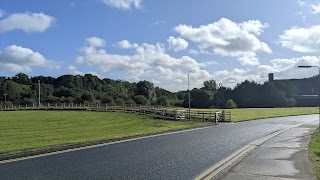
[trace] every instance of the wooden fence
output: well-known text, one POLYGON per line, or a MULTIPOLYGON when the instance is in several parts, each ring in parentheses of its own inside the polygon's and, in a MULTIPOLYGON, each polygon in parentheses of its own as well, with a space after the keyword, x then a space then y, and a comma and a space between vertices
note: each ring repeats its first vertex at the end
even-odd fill
POLYGON ((207 110, 207 111, 192 109, 190 111, 187 109, 169 109, 164 107, 158 106, 147 106, 127 104, 120 105, 112 104, 114 105, 104 104, 89 104, 85 103, 81 104, 73 104, 75 103, 65 104, 66 103, 61 104, 55 103, 57 104, 48 104, 39 106, 33 105, 32 106, 26 105, 22 105, 14 106, 14 105, 3 107, 5 106, 0 106, 0 110, 10 111, 11 110, 85 110, 108 111, 123 111, 129 113, 137 113, 150 116, 157 118, 174 120, 189 121, 217 122, 227 122, 231 121, 231 112, 224 111, 216 112, 213 110, 207 110))

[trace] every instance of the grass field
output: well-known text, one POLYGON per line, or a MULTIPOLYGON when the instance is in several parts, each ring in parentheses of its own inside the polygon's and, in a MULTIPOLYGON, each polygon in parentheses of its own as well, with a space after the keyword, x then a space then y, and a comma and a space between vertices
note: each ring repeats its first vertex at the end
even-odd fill
MULTIPOLYGON (((120 112, 106 112, 84 111, 0 111, 0 154, 12 152, 16 152, 28 150, 82 142, 87 142, 105 139, 109 139, 149 133, 202 126, 209 124, 207 123, 200 123, 171 121, 155 119, 150 117, 120 112)), ((318 108, 254 108, 252 109, 234 109, 230 110, 232 114, 232 121, 236 122, 269 117, 308 114, 318 113, 318 108)), ((219 109, 203 109, 206 111, 210 110, 215 111, 219 111, 219 109)))
POLYGON ((320 178, 320 134, 319 130, 320 129, 316 130, 313 136, 309 146, 309 154, 311 162, 313 166, 314 172, 319 180, 320 178))
POLYGON ((0 153, 16 152, 31 149, 35 149, 73 143, 80 142, 84 142, 129 136, 163 131, 193 127, 204 125, 207 123, 200 123, 184 122, 160 120, 134 114, 115 112, 101 112, 79 111, 0 111, 0 153))
POLYGON ((317 107, 298 107, 294 108, 258 108, 238 109, 232 109, 230 110, 232 115, 232 121, 235 122, 250 120, 257 119, 273 117, 289 116, 293 115, 297 115, 314 114, 318 113, 319 111, 317 107))
MULTIPOLYGON (((249 108, 229 109, 211 109, 213 111, 220 111, 224 110, 227 111, 231 111, 231 115, 232 119, 233 122, 237 122, 250 120, 266 118, 275 117, 287 116, 298 115, 315 114, 319 113, 319 111, 318 107, 296 107, 292 108, 249 108)), ((190 111, 198 111, 196 110, 202 111, 206 111, 211 110, 209 109, 193 109, 190 111)), ((179 108, 177 109, 182 109, 187 110, 186 108, 179 108)))

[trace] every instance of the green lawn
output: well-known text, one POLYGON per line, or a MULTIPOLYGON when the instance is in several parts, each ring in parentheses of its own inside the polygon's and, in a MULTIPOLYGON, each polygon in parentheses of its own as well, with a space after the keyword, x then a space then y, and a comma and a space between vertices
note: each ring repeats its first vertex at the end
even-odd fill
MULTIPOLYGON (((229 109, 191 109, 191 113, 193 111, 213 111, 213 112, 225 110, 226 111, 231 111, 231 118, 233 122, 237 122, 251 120, 265 118, 276 117, 287 116, 298 115, 315 114, 319 113, 319 111, 318 107, 295 107, 293 108, 249 108, 229 109)), ((179 109, 187 110, 186 108, 176 108, 179 109)))
POLYGON ((135 114, 116 112, 72 111, 0 111, 0 153, 16 152, 31 149, 35 149, 79 142, 84 142, 122 137, 163 131, 201 126, 202 125, 206 125, 208 123, 200 123, 184 122, 160 120, 135 114))
POLYGON ((257 108, 237 109, 231 109, 232 121, 235 122, 250 120, 257 119, 273 117, 287 116, 296 115, 315 114, 319 112, 319 109, 316 107, 296 107, 294 108, 257 108))
POLYGON ((320 129, 316 130, 309 145, 309 154, 311 162, 313 166, 314 172, 319 180, 320 178, 320 134, 319 130, 320 129))
MULTIPOLYGON (((145 116, 120 112, 106 112, 84 111, 0 111, 0 154, 12 152, 16 152, 47 147, 83 142, 88 142, 98 140, 116 138, 149 133, 186 128, 208 125, 208 123, 197 123, 160 120, 145 116)), ((253 108, 251 109, 234 109, 230 110, 232 114, 232 121, 236 122, 269 117, 308 114, 318 113, 318 108, 253 108)), ((206 111, 210 110, 215 111, 219 111, 219 109, 202 109, 206 111)))

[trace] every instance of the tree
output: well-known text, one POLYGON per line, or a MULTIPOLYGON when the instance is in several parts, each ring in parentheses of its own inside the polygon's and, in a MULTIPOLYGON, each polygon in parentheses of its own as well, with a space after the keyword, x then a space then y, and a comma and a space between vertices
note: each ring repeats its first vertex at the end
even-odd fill
MULTIPOLYGON (((192 108, 208 108, 210 104, 210 96, 207 92, 199 89, 195 88, 194 89, 190 91, 190 96, 191 100, 190 103, 192 108)), ((183 103, 183 107, 188 107, 188 102, 189 100, 187 95, 183 103)))
POLYGON ((115 102, 117 105, 121 105, 125 104, 125 102, 122 98, 117 98, 116 100, 115 98, 115 102))
POLYGON ((215 80, 207 80, 209 81, 204 81, 203 86, 201 89, 209 91, 216 91, 217 89, 217 84, 215 80))
POLYGON ((26 74, 22 73, 18 73, 13 79, 14 82, 21 84, 27 85, 31 85, 32 83, 32 82, 26 74))
POLYGON ((149 104, 148 98, 147 100, 144 96, 140 95, 138 95, 133 98, 133 99, 136 103, 137 104, 145 105, 149 104))
POLYGON ((231 99, 229 99, 226 104, 226 108, 229 109, 233 109, 237 108, 237 106, 235 102, 231 99))
POLYGON ((168 98, 166 96, 162 96, 158 98, 157 99, 157 104, 163 106, 168 106, 169 104, 168 98))
POLYGON ((258 107, 260 103, 256 100, 262 95, 259 93, 259 88, 260 86, 255 82, 246 80, 240 84, 237 84, 233 91, 234 99, 235 101, 239 107, 258 107))
POLYGON ((112 105, 114 104, 114 100, 112 96, 106 95, 108 96, 104 96, 101 100, 101 103, 112 105))
POLYGON ((142 95, 150 101, 152 101, 155 97, 155 91, 153 83, 146 81, 141 81, 137 83, 137 86, 136 95, 142 95))
POLYGON ((93 94, 91 92, 87 91, 83 92, 81 96, 81 99, 83 102, 87 101, 92 102, 94 98, 93 99, 93 94))

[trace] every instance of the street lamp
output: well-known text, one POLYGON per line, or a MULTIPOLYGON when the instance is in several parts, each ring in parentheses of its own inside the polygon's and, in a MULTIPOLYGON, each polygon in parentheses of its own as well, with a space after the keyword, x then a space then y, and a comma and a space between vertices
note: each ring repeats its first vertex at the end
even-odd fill
POLYGON ((319 71, 318 76, 319 81, 318 90, 318 100, 319 114, 319 131, 320 129, 320 67, 318 66, 311 66, 307 65, 309 66, 298 66, 298 68, 310 68, 314 67, 318 68, 319 71))
POLYGON ((7 94, 4 94, 4 101, 5 99, 4 109, 6 109, 6 98, 7 94))
POLYGON ((190 76, 188 73, 188 101, 189 115, 189 121, 191 121, 190 112, 190 89, 189 76, 190 76))
POLYGON ((38 80, 38 89, 39 87, 38 92, 38 105, 40 109, 41 100, 39 99, 41 98, 40 95, 40 80, 38 80))

